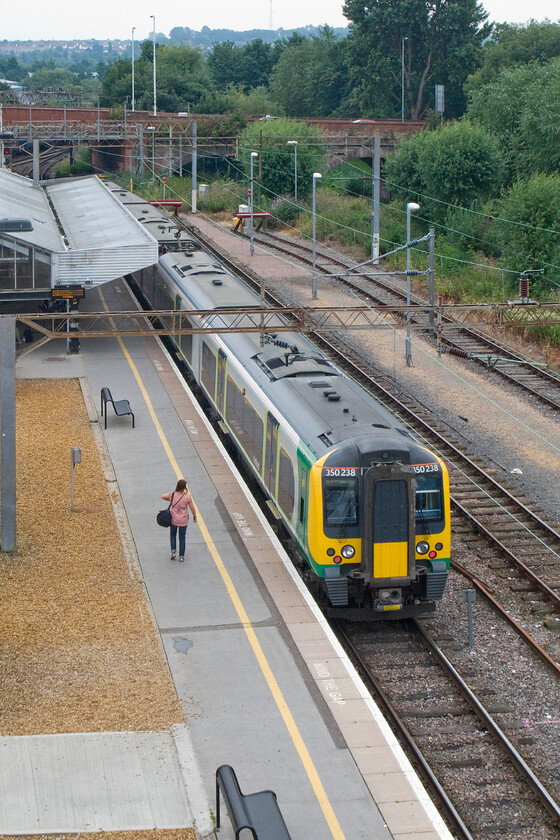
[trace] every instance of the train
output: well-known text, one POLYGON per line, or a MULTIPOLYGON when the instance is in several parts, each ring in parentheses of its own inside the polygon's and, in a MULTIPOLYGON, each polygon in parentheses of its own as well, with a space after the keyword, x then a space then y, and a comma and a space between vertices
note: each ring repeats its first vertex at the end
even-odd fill
MULTIPOLYGON (((358 383, 343 372, 303 334, 288 332, 276 333, 199 333, 171 335, 174 345, 245 465, 276 510, 304 562, 318 600, 327 615, 352 620, 388 620, 411 617, 432 612, 444 593, 450 565, 450 504, 448 472, 444 461, 420 442, 358 383)), ((138 271, 131 278, 154 310, 174 310, 181 328, 200 327, 202 320, 196 312, 231 307, 254 309, 263 306, 259 297, 170 217, 157 221, 159 210, 122 191, 120 196, 139 219, 161 235, 158 265, 138 271)))

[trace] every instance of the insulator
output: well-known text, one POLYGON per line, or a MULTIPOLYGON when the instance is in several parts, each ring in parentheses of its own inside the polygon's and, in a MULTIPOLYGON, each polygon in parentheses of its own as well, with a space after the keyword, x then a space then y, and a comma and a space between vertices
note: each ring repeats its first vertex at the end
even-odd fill
POLYGON ((460 348, 453 347, 449 347, 447 351, 450 355, 455 355, 462 358, 469 358, 469 353, 466 351, 460 348))
POLYGON ((521 276, 519 282, 519 296, 522 298, 529 298, 529 278, 521 276))

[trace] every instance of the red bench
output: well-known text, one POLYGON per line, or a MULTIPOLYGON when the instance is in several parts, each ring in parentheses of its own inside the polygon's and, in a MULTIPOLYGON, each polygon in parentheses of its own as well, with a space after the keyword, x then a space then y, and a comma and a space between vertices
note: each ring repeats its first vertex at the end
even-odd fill
POLYGON ((239 227, 244 225, 245 220, 251 218, 251 214, 254 219, 258 219, 258 224, 255 230, 259 231, 266 218, 271 217, 271 213, 266 211, 253 212, 253 214, 249 211, 240 211, 242 212, 237 212, 235 217, 237 221, 234 230, 237 231, 239 227))
POLYGON ((164 200, 150 200, 149 203, 154 206, 157 206, 173 208, 175 215, 177 215, 178 211, 182 206, 182 200, 162 199, 164 200))

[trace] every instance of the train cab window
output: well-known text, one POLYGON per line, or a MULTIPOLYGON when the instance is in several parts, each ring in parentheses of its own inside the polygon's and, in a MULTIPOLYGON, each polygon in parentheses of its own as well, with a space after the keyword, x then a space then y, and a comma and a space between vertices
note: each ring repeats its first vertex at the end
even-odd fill
POLYGON ((292 462, 286 451, 281 446, 280 450, 278 480, 278 501, 279 505, 290 521, 292 518, 295 494, 294 471, 292 462))
POLYGON ((215 398, 216 368, 216 356, 212 350, 204 340, 202 346, 201 381, 213 401, 215 398))
POLYGON ((432 522, 443 518, 442 500, 443 499, 442 490, 441 473, 439 471, 425 474, 416 474, 416 493, 415 497, 416 519, 418 525, 428 522, 432 522))
POLYGON ((356 479, 336 478, 325 477, 323 486, 325 527, 354 526, 358 524, 358 492, 356 479))

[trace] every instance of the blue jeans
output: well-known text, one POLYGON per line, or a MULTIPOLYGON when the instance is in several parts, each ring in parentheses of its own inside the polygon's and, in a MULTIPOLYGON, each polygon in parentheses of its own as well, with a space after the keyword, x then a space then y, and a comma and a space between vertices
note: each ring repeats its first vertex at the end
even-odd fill
POLYGON ((179 531, 179 556, 184 558, 185 552, 185 546, 187 526, 177 526, 172 524, 170 527, 170 542, 171 550, 174 554, 176 551, 176 543, 177 531, 179 531))

